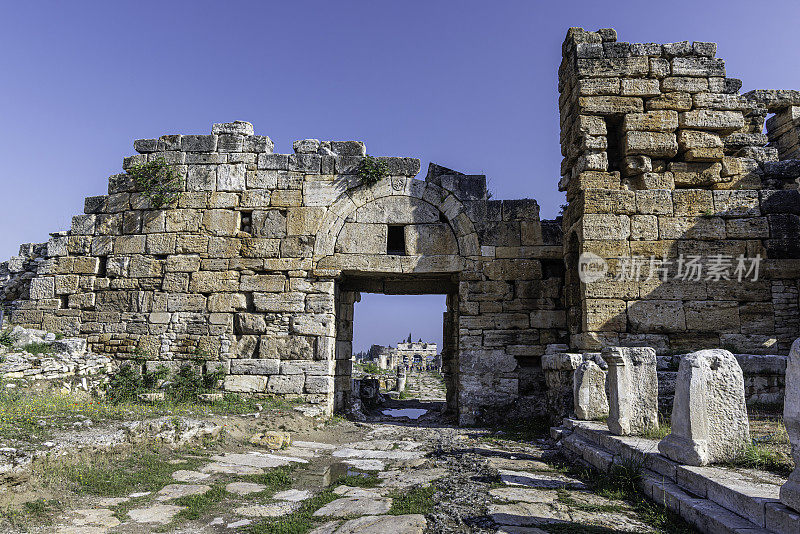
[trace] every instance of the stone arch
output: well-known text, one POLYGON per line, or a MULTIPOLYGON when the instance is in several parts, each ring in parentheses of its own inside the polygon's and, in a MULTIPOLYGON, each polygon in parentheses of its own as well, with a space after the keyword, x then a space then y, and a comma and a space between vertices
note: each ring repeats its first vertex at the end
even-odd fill
POLYGON ((425 204, 438 211, 454 233, 458 247, 458 255, 462 257, 479 256, 480 250, 477 233, 473 223, 466 213, 464 205, 448 190, 430 182, 403 177, 392 177, 372 186, 361 186, 345 191, 334 201, 320 225, 315 241, 314 256, 317 259, 334 254, 336 244, 345 222, 355 214, 357 210, 371 203, 393 197, 407 197, 425 204))

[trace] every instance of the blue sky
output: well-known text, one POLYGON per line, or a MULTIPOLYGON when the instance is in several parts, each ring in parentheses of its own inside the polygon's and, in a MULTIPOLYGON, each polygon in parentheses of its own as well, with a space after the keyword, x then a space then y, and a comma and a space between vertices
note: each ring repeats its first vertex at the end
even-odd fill
MULTIPOLYGON (((751 1, 575 1, 566 2, 453 0, 254 2, 232 1, 5 2, 0 24, 2 79, 0 105, 0 258, 15 255, 19 242, 46 241, 49 232, 68 228, 72 216, 82 211, 83 197, 105 193, 108 175, 120 172, 123 157, 132 153, 132 140, 170 133, 209 133, 212 123, 239 119, 253 122, 257 133, 271 136, 278 152, 291 152, 291 141, 304 138, 365 140, 370 154, 420 157, 424 170, 430 160, 469 173, 485 173, 496 198, 537 198, 544 218, 555 216, 564 199, 557 189, 560 159, 556 79, 561 45, 568 26, 615 27, 622 42, 717 41, 719 56, 727 60, 728 76, 743 78, 745 88, 800 88, 796 32, 800 2, 771 1, 760 8, 751 1)), ((439 309, 418 315, 421 325, 440 318, 439 309)), ((408 336, 385 327, 380 334, 391 339, 408 336)))

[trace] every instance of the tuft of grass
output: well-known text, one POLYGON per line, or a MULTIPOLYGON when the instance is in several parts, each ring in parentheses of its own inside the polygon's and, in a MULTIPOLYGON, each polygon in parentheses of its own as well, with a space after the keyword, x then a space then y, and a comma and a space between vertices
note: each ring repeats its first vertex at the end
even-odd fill
POLYGON ((755 443, 749 445, 735 458, 725 464, 734 467, 741 467, 761 470, 770 472, 784 477, 788 477, 794 469, 794 463, 791 457, 781 451, 774 450, 764 445, 755 443))
POLYGON ((35 342, 24 345, 21 349, 23 351, 33 355, 44 354, 48 354, 54 351, 52 344, 44 342, 35 342))
POLYGON ((351 487, 373 488, 377 486, 382 480, 375 475, 367 473, 342 476, 334 482, 333 486, 344 485, 351 487))
POLYGON ((424 515, 428 513, 433 509, 434 503, 433 497, 436 491, 432 485, 425 487, 414 487, 409 490, 401 492, 396 492, 392 494, 392 505, 388 513, 392 515, 421 514, 424 515))
POLYGON ((250 534, 304 534, 316 526, 320 520, 325 521, 329 519, 321 518, 319 520, 313 516, 313 513, 327 504, 340 497, 340 496, 334 493, 332 489, 328 489, 303 502, 299 509, 292 513, 282 517, 276 518, 271 518, 251 526, 249 530, 250 534))
POLYGON ((594 504, 576 501, 570 492, 563 488, 557 488, 557 500, 562 503, 569 506, 573 509, 594 513, 619 513, 624 511, 626 508, 618 504, 594 504))
POLYGON ((219 484, 213 486, 209 491, 203 494, 186 496, 176 499, 172 502, 176 505, 187 507, 180 511, 175 517, 176 520, 192 520, 201 518, 206 513, 226 497, 227 493, 223 485, 219 484))
POLYGON ((96 454, 70 458, 46 458, 34 466, 34 471, 43 482, 51 486, 59 486, 79 494, 83 494, 120 497, 135 492, 155 491, 172 482, 171 474, 178 469, 191 469, 200 463, 198 459, 191 459, 186 463, 178 465, 169 464, 166 457, 157 451, 144 450, 131 453, 115 452, 104 454, 96 454))
POLYGON ((664 438, 671 433, 671 424, 663 422, 657 426, 653 426, 649 427, 642 432, 641 437, 660 440, 664 438))
POLYGON ((7 521, 13 526, 18 527, 27 527, 31 523, 37 525, 50 524, 57 513, 61 512, 65 505, 59 500, 40 498, 35 500, 25 502, 19 507, 9 507, 0 512, 0 516, 7 521))
POLYGON ((246 480, 253 483, 264 485, 265 489, 254 495, 271 495, 275 492, 285 489, 291 486, 294 480, 292 474, 296 466, 292 465, 287 465, 274 468, 262 474, 249 475, 242 477, 246 480))
MULTIPOLYGON (((668 510, 663 503, 654 503, 640 490, 639 483, 642 477, 643 462, 629 459, 620 464, 613 464, 609 470, 604 472, 593 469, 576 469, 567 467, 565 471, 587 483, 596 494, 607 499, 622 500, 630 504, 639 519, 659 532, 665 534, 695 534, 695 530, 678 515, 668 510)), ((576 532, 597 533, 613 532, 602 527, 587 527, 565 523, 554 529, 549 524, 542 528, 551 533, 572 533, 576 532)))

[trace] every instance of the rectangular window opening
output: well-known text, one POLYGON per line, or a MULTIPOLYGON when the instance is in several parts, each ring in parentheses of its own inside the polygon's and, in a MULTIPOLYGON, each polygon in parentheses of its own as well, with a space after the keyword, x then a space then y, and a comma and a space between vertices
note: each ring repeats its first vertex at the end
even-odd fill
POLYGON ((388 226, 387 239, 387 254, 394 255, 406 255, 405 237, 404 226, 391 225, 388 226))
POLYGON ((98 259, 98 272, 97 277, 105 278, 107 274, 107 256, 100 256, 98 259))
POLYGON ((608 172, 621 171, 622 161, 621 139, 622 135, 622 116, 613 116, 606 117, 607 145, 606 149, 608 162, 608 172))
POLYGON ((252 234, 252 211, 240 211, 240 231, 247 233, 252 234))

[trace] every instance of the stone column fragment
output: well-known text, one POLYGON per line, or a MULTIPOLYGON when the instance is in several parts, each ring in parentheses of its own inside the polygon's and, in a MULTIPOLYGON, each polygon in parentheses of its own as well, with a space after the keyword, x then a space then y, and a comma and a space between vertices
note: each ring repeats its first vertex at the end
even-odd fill
POLYGON ((800 512, 800 339, 796 339, 792 346, 788 358, 785 379, 784 421, 788 434, 791 446, 791 452, 796 467, 789 477, 787 482, 780 488, 780 501, 787 506, 800 512))
POLYGON ((573 388, 574 410, 578 419, 585 420, 601 420, 609 415, 609 407, 606 392, 606 372, 602 370, 598 364, 593 361, 585 361, 575 371, 573 375, 573 388))
POLYGON ((647 429, 659 426, 657 408, 658 386, 655 349, 648 347, 603 347, 602 358, 608 363, 607 388, 609 407, 608 427, 613 434, 622 435, 639 434, 647 429))
POLYGON ((659 443, 659 451, 671 459, 684 464, 699 466, 732 459, 750 442, 749 425, 745 400, 743 373, 735 357, 728 351, 721 348, 694 352, 682 358, 679 367, 672 416, 672 433, 659 443))

